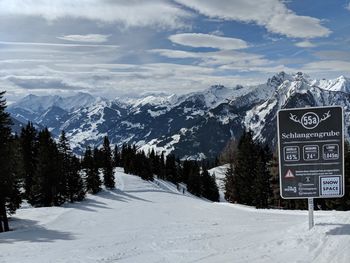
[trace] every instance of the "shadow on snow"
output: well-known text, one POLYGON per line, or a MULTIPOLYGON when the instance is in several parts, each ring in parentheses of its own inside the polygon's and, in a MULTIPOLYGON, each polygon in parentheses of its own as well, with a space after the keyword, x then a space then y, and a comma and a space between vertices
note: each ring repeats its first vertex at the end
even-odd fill
POLYGON ((113 189, 111 190, 106 190, 99 193, 98 196, 104 198, 111 200, 126 202, 133 200, 143 201, 144 202, 148 202, 152 203, 152 201, 135 196, 127 193, 127 192, 117 189, 113 189))
MULTIPOLYGON (((33 242, 53 242, 57 240, 71 240, 75 239, 74 235, 68 232, 66 232, 48 229, 41 225, 38 225, 38 221, 13 217, 12 216, 10 224, 15 223, 16 227, 13 231, 0 234, 0 243, 12 243, 20 241, 33 242)), ((98 197, 114 201, 129 202, 133 200, 152 203, 152 201, 133 195, 129 193, 156 192, 161 192, 173 194, 178 194, 166 189, 144 189, 125 191, 118 189, 113 189, 111 190, 103 190, 96 195, 98 197)), ((63 208, 70 208, 92 212, 96 212, 96 209, 113 209, 105 203, 88 197, 81 202, 69 203, 62 205, 63 208)))
POLYGON ((12 243, 20 241, 30 242, 34 243, 47 242, 54 242, 58 240, 72 240, 76 238, 71 233, 48 229, 43 226, 38 225, 38 221, 31 220, 27 219, 11 218, 11 222, 15 222, 17 226, 18 230, 2 233, 0 235, 0 243, 12 243))
POLYGON ((92 212, 94 212, 98 211, 93 208, 112 209, 106 205, 108 204, 89 198, 87 198, 82 201, 74 203, 68 203, 63 205, 62 207, 68 208, 72 208, 76 209, 81 210, 92 212))
POLYGON ((336 226, 325 233, 328 235, 350 235, 350 224, 345 224, 327 223, 320 223, 315 225, 324 226, 336 226))

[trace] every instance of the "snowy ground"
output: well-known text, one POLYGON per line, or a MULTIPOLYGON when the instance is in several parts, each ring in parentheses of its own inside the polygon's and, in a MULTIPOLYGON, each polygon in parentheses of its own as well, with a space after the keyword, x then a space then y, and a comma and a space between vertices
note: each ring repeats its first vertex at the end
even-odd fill
POLYGON ((62 262, 125 262, 135 263, 160 262, 288 262, 350 262, 350 212, 315 212, 316 227, 308 232, 307 211, 256 210, 251 208, 225 203, 212 203, 178 193, 175 188, 162 182, 154 183, 145 182, 135 176, 127 175, 118 170, 116 177, 118 183, 116 191, 104 191, 96 196, 89 196, 86 201, 76 204, 52 208, 20 209, 10 224, 17 229, 12 232, 0 234, 0 262, 14 262, 18 263, 33 262, 57 263, 62 262))
POLYGON ((225 180, 227 170, 228 170, 230 165, 228 164, 223 164, 225 165, 218 166, 213 168, 209 170, 208 171, 210 175, 215 176, 217 185, 219 189, 220 198, 220 202, 226 202, 225 198, 224 197, 224 193, 225 183, 224 178, 225 180))

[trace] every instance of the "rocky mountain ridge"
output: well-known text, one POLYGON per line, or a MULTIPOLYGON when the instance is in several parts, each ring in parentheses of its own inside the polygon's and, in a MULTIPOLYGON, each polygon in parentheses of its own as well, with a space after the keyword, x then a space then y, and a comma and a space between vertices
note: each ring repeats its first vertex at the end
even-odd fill
MULTIPOLYGON (((112 143, 120 145, 124 143, 135 143, 139 148, 147 151, 152 148, 160 152, 168 153, 172 152, 181 158, 213 158, 221 151, 229 139, 238 138, 244 129, 252 129, 255 134, 255 138, 274 146, 276 142, 276 112, 282 108, 333 105, 340 105, 344 107, 346 123, 350 123, 350 80, 342 76, 333 80, 315 80, 300 72, 293 75, 281 72, 268 79, 266 83, 254 86, 237 86, 230 88, 220 85, 213 86, 203 92, 196 92, 180 96, 167 94, 151 95, 141 98, 136 98, 107 100, 102 98, 96 98, 83 92, 67 98, 62 98, 58 96, 42 97, 30 95, 10 106, 8 110, 14 118, 24 123, 29 120, 41 126, 46 126, 57 136, 63 128, 71 140, 74 151, 80 154, 87 145, 100 145, 104 136, 108 135, 112 143)), ((349 138, 349 129, 346 134, 349 138)))

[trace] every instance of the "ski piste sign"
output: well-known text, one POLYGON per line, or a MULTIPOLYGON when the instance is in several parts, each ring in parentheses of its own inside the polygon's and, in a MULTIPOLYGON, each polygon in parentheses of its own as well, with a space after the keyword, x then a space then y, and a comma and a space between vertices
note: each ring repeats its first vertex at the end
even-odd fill
POLYGON ((331 107, 321 107, 290 109, 283 109, 278 111, 277 121, 278 129, 279 165, 280 183, 280 193, 282 198, 289 199, 314 198, 329 198, 342 197, 344 194, 344 158, 343 109, 339 106, 333 106, 331 107))

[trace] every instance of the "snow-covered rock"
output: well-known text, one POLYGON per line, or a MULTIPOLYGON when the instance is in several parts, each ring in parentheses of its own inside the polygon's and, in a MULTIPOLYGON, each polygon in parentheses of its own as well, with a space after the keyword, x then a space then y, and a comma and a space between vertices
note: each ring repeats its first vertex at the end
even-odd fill
POLYGON ((96 102, 100 98, 96 98, 89 94, 80 92, 71 96, 63 97, 56 95, 38 96, 30 94, 17 102, 13 104, 11 104, 9 108, 20 108, 28 110, 34 112, 41 112, 45 111, 54 106, 59 107, 64 110, 69 111, 77 109, 88 106, 96 102))
POLYGON ((341 76, 337 78, 332 80, 323 80, 315 81, 314 85, 317 86, 318 86, 322 89, 332 91, 339 91, 343 92, 348 93, 350 92, 350 79, 343 76, 341 76))
POLYGON ((350 106, 349 79, 342 76, 333 80, 315 80, 303 73, 289 74, 281 72, 271 77, 263 84, 252 86, 243 86, 227 87, 220 85, 213 86, 201 92, 195 92, 179 96, 168 94, 149 94, 135 98, 120 98, 110 101, 80 93, 73 96, 64 98, 57 96, 41 97, 30 95, 9 107, 9 111, 13 117, 25 124, 29 120, 38 124, 42 127, 47 126, 57 136, 63 128, 72 142, 75 152, 80 153, 85 149, 87 145, 98 146, 102 143, 103 136, 108 135, 113 144, 133 143, 144 150, 154 149, 167 154, 171 152, 183 159, 213 158, 219 154, 229 139, 239 137, 244 129, 252 129, 255 134, 255 138, 274 146, 276 142, 276 112, 282 108, 330 105, 344 105, 346 123, 350 125, 350 106))

